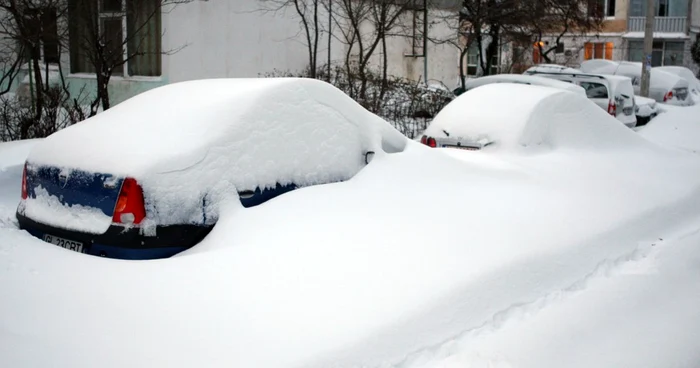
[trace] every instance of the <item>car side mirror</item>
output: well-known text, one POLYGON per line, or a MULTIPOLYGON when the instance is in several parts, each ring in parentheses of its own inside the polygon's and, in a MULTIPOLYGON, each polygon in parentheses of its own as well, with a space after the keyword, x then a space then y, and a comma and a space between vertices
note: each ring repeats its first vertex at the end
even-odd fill
POLYGON ((375 154, 375 152, 373 151, 369 151, 365 153, 365 163, 368 164, 371 162, 375 154))

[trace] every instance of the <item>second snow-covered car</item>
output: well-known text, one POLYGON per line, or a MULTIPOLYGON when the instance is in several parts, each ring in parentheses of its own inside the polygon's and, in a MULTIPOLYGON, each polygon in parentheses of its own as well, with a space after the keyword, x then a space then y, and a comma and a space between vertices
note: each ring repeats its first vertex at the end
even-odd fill
POLYGON ((36 144, 27 159, 22 180, 22 198, 16 212, 20 228, 50 243, 83 253, 121 259, 148 259, 169 257, 191 247, 205 237, 217 221, 222 203, 239 203, 244 207, 255 206, 295 188, 348 180, 369 163, 373 156, 403 150, 407 139, 383 120, 367 111, 333 86, 317 80, 284 78, 280 79, 216 79, 176 83, 145 92, 85 121, 60 131, 36 144))

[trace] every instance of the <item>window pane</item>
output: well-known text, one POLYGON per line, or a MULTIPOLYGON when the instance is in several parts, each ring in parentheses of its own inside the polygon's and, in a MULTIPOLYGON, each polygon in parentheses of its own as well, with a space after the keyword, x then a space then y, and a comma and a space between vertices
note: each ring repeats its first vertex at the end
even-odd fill
POLYGON ((122 18, 102 18, 102 26, 103 38, 105 45, 105 58, 109 66, 113 66, 114 68, 113 75, 123 75, 123 67, 122 63, 123 59, 123 41, 122 18))
POLYGON ((594 46, 594 59, 603 59, 604 57, 604 44, 602 43, 595 43, 594 46))
POLYGON ((615 0, 607 0, 607 5, 606 16, 613 17, 615 16, 615 0))
POLYGON ((129 75, 148 76, 161 76, 161 13, 159 0, 127 0, 127 20, 128 54, 131 58, 128 64, 129 75))
POLYGON ((635 17, 645 16, 646 14, 645 8, 646 6, 646 0, 630 0, 629 7, 630 5, 630 16, 635 17))
MULTIPOLYGON (((688 0, 668 0, 668 14, 673 17, 680 16, 685 17, 688 13, 688 0)), ((693 7, 695 6, 693 3, 693 7)))
POLYGON ((666 42, 664 56, 663 65, 683 65, 684 44, 683 42, 666 42))
POLYGON ((122 0, 101 0, 102 4, 101 11, 104 12, 121 12, 122 10, 122 0))
POLYGON ((608 93, 607 88, 603 84, 591 82, 581 82, 580 85, 582 87, 586 90, 587 98, 608 98, 608 93))
POLYGON ((44 57, 44 61, 50 63, 58 63, 60 59, 58 49, 58 41, 57 18, 56 9, 45 9, 42 15, 42 25, 43 31, 42 38, 44 57))
POLYGON ((643 41, 629 41, 628 46, 629 44, 628 61, 641 62, 642 62, 644 58, 643 45, 643 41))
POLYGON ((69 0, 68 6, 69 34, 69 42, 71 73, 95 73, 93 64, 90 60, 90 50, 92 50, 93 38, 97 32, 90 32, 90 29, 96 28, 97 14, 97 3, 89 0, 69 0))

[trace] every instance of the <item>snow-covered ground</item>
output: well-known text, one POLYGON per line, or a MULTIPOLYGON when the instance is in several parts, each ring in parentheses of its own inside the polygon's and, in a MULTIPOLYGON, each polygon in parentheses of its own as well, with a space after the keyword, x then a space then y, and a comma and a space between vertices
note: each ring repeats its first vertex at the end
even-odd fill
POLYGON ((0 362, 9 367, 59 366, 64 367, 184 367, 197 366, 280 367, 697 367, 700 363, 700 313, 696 312, 700 297, 700 156, 654 143, 621 125, 594 125, 592 129, 558 127, 549 137, 566 138, 534 152, 469 152, 431 149, 411 141, 404 152, 378 157, 349 181, 295 190, 254 208, 224 207, 215 229, 199 246, 170 259, 151 261, 119 261, 78 254, 37 240, 17 229, 12 214, 18 201, 21 167, 32 142, 0 145, 0 336, 0 362), (582 140, 569 140, 578 133, 582 140))

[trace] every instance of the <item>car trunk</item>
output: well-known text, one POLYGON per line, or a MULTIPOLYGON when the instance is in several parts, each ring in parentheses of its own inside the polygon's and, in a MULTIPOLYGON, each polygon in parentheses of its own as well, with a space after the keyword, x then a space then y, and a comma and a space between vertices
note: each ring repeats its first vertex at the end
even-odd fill
POLYGON ((106 174, 64 169, 56 167, 38 166, 29 164, 26 173, 27 193, 29 201, 24 208, 32 210, 26 214, 30 217, 41 217, 34 219, 48 225, 62 228, 95 233, 104 232, 109 227, 122 184, 124 179, 106 174), (81 226, 85 224, 91 224, 86 227, 81 226))

